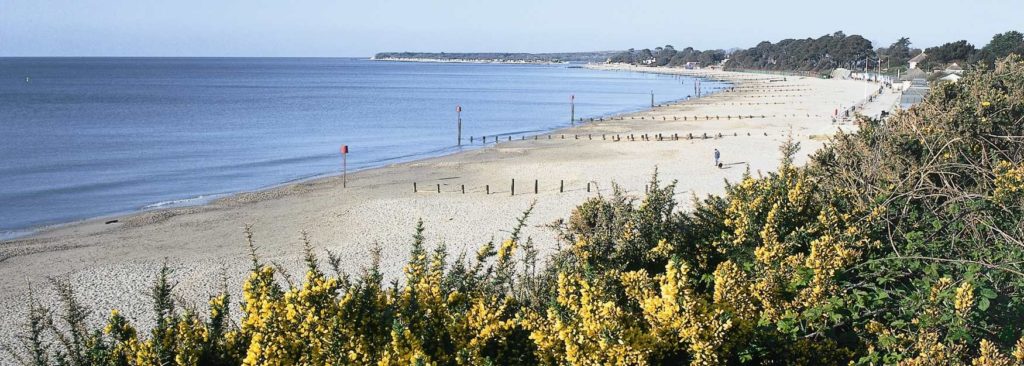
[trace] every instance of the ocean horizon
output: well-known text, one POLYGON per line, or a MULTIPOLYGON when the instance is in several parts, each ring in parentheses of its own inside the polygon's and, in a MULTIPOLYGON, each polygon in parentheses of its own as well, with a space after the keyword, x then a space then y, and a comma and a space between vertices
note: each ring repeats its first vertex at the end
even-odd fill
MULTIPOLYGON (((293 182, 341 173, 340 145, 349 145, 348 168, 350 172, 482 147, 479 136, 527 136, 569 126, 570 96, 574 94, 576 118, 597 118, 649 108, 652 91, 657 104, 684 99, 694 94, 694 78, 644 73, 599 71, 565 65, 395 62, 350 58, 0 58, 0 207, 0 241, 26 235, 43 226, 152 209, 200 204, 232 194, 269 188, 293 182), (457 146, 456 105, 462 106, 463 146, 457 146)), ((704 80, 700 85, 705 95, 727 87, 726 83, 704 80)))

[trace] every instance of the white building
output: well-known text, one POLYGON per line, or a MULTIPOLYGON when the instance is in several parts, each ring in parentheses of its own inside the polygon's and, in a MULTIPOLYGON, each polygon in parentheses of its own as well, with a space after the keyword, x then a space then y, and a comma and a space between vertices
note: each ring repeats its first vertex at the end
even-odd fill
POLYGON ((942 71, 948 74, 962 74, 964 70, 958 64, 954 62, 946 67, 946 69, 942 71))
POLYGON ((959 81, 961 78, 961 76, 957 74, 953 73, 950 74, 945 76, 939 79, 939 80, 951 82, 955 83, 959 81))

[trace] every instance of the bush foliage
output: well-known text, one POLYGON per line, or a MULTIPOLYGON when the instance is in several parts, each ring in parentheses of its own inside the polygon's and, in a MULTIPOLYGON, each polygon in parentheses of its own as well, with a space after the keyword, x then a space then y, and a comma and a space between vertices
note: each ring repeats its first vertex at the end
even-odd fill
POLYGON ((673 183, 662 185, 655 174, 644 198, 633 198, 619 191, 583 202, 565 222, 552 224, 565 247, 540 266, 532 242, 519 236, 526 214, 506 241, 484 244, 473 258, 449 258, 444 246, 429 250, 418 225, 402 281, 386 285, 376 261, 356 277, 324 271, 307 245, 308 272, 301 284, 284 286, 275 267, 262 263, 255 254, 240 303, 234 304, 226 292, 211 298, 205 315, 174 304, 171 270, 162 270, 152 288, 156 326, 150 332, 140 332, 115 310, 110 314, 103 329, 87 329, 85 309, 76 302, 71 283, 55 283, 66 305, 61 320, 33 302, 21 343, 8 353, 26 365, 268 365, 693 364, 1024 365, 1024 67, 1019 57, 1000 61, 993 70, 970 71, 959 83, 940 85, 923 104, 880 121, 864 120, 858 133, 838 136, 801 168, 790 161, 798 146, 786 144, 778 171, 728 184, 725 195, 700 198, 688 212, 677 211, 673 183), (237 325, 228 316, 231 306, 242 308, 237 325))

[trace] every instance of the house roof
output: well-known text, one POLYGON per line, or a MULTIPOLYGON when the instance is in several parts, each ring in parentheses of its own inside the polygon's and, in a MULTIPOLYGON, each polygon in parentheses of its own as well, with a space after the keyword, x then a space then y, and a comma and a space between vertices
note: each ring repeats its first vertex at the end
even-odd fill
POLYGON ((958 64, 954 62, 946 67, 946 70, 959 70, 957 71, 964 70, 958 64))
POLYGON ((950 74, 941 78, 940 79, 940 80, 949 81, 955 82, 961 79, 962 77, 956 74, 950 74))
POLYGON ((919 79, 917 78, 923 79, 927 77, 927 73, 922 70, 918 69, 909 69, 906 73, 902 74, 899 80, 902 81, 909 81, 915 79, 919 79))
POLYGON ((910 59, 909 62, 920 62, 924 60, 927 56, 925 53, 922 53, 910 59))
POLYGON ((923 101, 929 91, 926 80, 920 79, 915 81, 915 84, 919 84, 923 86, 913 86, 903 92, 900 98, 900 102, 901 108, 906 109, 923 101))

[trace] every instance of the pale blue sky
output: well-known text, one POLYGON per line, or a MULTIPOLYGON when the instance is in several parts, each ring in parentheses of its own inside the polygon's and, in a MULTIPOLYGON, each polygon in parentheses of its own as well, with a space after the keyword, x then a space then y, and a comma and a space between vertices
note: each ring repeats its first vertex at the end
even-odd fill
POLYGON ((558 52, 640 48, 671 44, 676 47, 715 48, 750 47, 763 40, 815 37, 841 29, 848 34, 861 34, 879 46, 887 45, 901 36, 909 36, 916 47, 926 47, 965 38, 980 48, 996 33, 1012 30, 1024 31, 1024 0, 858 0, 845 2, 825 0, 770 1, 723 0, 719 1, 655 0, 642 2, 602 0, 435 1, 419 0, 0 0, 0 56, 368 56, 380 51, 467 51, 558 52))

